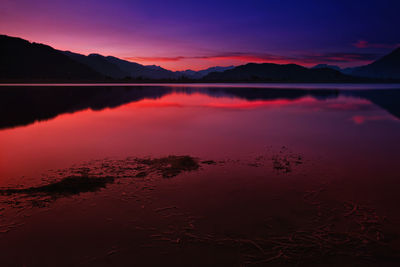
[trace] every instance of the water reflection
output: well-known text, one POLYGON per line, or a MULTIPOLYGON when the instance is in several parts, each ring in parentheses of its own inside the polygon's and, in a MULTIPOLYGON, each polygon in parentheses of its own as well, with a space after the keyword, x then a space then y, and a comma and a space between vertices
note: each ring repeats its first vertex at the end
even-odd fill
POLYGON ((167 262, 177 265, 191 265, 194 255, 201 260, 206 255, 215 255, 210 262, 199 262, 198 266, 242 266, 242 261, 264 262, 272 258, 278 263, 293 265, 280 255, 283 249, 295 262, 304 261, 301 266, 312 266, 309 262, 329 262, 332 267, 346 261, 349 266, 361 265, 365 257, 391 262, 398 253, 399 191, 398 174, 399 150, 399 90, 335 90, 233 87, 138 86, 134 87, 48 87, 0 87, 0 196, 0 248, 6 252, 0 260, 8 266, 25 265, 34 259, 38 266, 57 265, 65 255, 63 246, 77 256, 66 259, 63 266, 74 266, 93 258, 86 266, 123 265, 134 257, 137 262, 157 266, 167 262), (336 264, 337 254, 345 258, 336 264), (111 258, 122 262, 109 262, 111 258))
POLYGON ((129 86, 125 87, 117 86, 82 87, 78 86, 72 87, 4 87, 0 89, 0 129, 3 129, 31 124, 37 121, 49 120, 61 114, 74 112, 87 109, 100 110, 107 108, 114 108, 129 103, 147 99, 157 99, 173 93, 179 93, 188 95, 201 94, 216 98, 235 98, 252 102, 270 100, 294 100, 306 97, 310 97, 317 100, 335 99, 341 96, 353 97, 367 100, 387 111, 396 117, 400 119, 400 90, 344 90, 325 89, 321 90, 315 89, 310 90, 304 89, 277 88, 231 87, 196 87, 146 86, 129 86))

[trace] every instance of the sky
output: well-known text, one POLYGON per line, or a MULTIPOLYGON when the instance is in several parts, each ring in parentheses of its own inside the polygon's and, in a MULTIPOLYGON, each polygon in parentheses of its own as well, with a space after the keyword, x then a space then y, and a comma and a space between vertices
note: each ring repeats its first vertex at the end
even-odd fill
POLYGON ((306 66, 311 66, 322 63, 346 67, 367 64, 398 47, 400 43, 399 20, 400 1, 374 0, 353 1, 347 0, 247 0, 235 1, 217 0, 187 1, 173 0, 65 0, 0 0, 0 33, 23 38, 33 42, 44 43, 58 49, 71 51, 83 54, 98 53, 106 56, 110 55, 146 65, 158 65, 171 70, 202 69, 214 66, 240 65, 250 62, 262 63, 267 62, 283 64, 294 63, 306 66))

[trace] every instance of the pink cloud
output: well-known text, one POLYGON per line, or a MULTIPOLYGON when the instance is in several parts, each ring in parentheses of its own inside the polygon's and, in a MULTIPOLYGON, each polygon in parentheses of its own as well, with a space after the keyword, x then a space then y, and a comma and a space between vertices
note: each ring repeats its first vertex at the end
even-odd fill
POLYGON ((355 43, 353 43, 353 47, 354 46, 358 48, 388 48, 392 49, 398 47, 400 44, 392 44, 374 43, 370 43, 367 41, 363 40, 359 40, 355 43))
POLYGON ((386 120, 390 120, 394 118, 391 116, 368 116, 356 115, 351 118, 351 120, 356 124, 362 124, 368 121, 373 121, 386 120))
POLYGON ((219 62, 224 61, 237 62, 237 64, 250 63, 248 62, 259 63, 265 63, 288 64, 292 63, 307 66, 309 66, 321 63, 341 63, 364 62, 369 62, 376 59, 377 55, 369 53, 304 53, 293 56, 285 56, 262 53, 225 52, 227 53, 216 53, 212 55, 193 56, 151 57, 126 57, 123 59, 144 64, 169 62, 192 61, 197 60, 211 62, 209 61, 219 62))
POLYGON ((126 57, 123 59, 130 61, 135 61, 144 62, 142 61, 149 62, 172 62, 179 61, 187 58, 182 56, 181 56, 178 56, 174 57, 126 57))

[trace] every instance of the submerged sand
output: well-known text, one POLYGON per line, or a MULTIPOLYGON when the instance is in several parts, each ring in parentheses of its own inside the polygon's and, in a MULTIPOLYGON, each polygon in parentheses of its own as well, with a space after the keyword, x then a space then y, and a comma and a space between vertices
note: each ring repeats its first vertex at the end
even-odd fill
POLYGON ((335 172, 323 162, 292 151, 285 146, 276 150, 240 159, 203 159, 187 155, 171 155, 163 157, 155 157, 96 160, 63 170, 49 171, 39 184, 26 187, 20 186, 1 189, 1 221, 0 260, 8 266, 64 266, 159 265, 167 263, 172 265, 189 266, 217 265, 222 266, 362 266, 395 266, 400 262, 399 253, 398 231, 395 226, 397 218, 375 203, 368 203, 366 196, 355 197, 345 190, 339 191, 335 172))

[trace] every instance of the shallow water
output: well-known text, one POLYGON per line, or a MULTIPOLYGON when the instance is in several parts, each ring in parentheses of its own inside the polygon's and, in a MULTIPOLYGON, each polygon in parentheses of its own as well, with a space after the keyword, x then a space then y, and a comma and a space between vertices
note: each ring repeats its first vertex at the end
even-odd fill
POLYGON ((400 87, 383 85, 353 85, 257 85, 180 85, 111 86, 58 86, 0 87, 0 185, 7 194, 1 196, 1 234, 0 249, 8 252, 0 256, 0 260, 11 266, 68 266, 72 265, 97 266, 136 264, 158 265, 167 262, 177 265, 264 265, 273 264, 308 266, 312 263, 318 265, 397 265, 399 244, 397 225, 400 221, 398 209, 400 146, 400 87), (70 176, 99 178, 112 177, 111 181, 89 190, 74 189, 72 194, 39 190, 70 176), (187 156, 198 162, 194 169, 184 163, 165 158, 170 155, 187 156), (167 167, 170 175, 163 175, 167 167))

